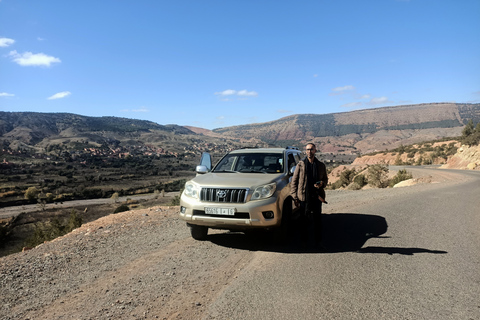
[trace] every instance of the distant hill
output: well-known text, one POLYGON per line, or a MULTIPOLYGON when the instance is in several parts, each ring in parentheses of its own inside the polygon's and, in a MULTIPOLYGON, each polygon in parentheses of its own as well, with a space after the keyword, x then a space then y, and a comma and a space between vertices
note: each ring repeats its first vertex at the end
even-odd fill
POLYGON ((32 147, 40 151, 53 144, 68 144, 124 146, 133 145, 151 145, 164 148, 176 152, 186 150, 200 151, 207 143, 214 147, 223 144, 217 151, 244 146, 280 146, 293 145, 300 146, 310 141, 317 143, 321 151, 327 153, 366 153, 378 150, 393 149, 401 144, 405 145, 447 137, 459 136, 464 125, 471 119, 475 122, 480 122, 480 104, 431 103, 425 104, 379 108, 340 113, 324 114, 297 114, 269 122, 221 128, 212 130, 174 125, 162 125, 149 121, 112 117, 90 117, 67 113, 0 112, 0 143, 12 149, 23 147, 32 147))
POLYGON ((148 121, 114 117, 90 117, 67 113, 47 113, 25 112, 0 112, 0 136, 7 138, 13 138, 29 144, 36 144, 46 138, 55 136, 64 137, 72 137, 87 134, 93 139, 95 135, 104 136, 106 132, 123 134, 147 132, 154 130, 177 134, 194 134, 193 132, 184 127, 176 125, 160 125, 156 123, 148 121))
POLYGON ((310 141, 318 143, 324 152, 368 152, 393 148, 401 144, 408 144, 451 136, 459 136, 462 128, 470 118, 476 122, 480 122, 480 104, 435 103, 425 104, 400 106, 361 110, 341 113, 323 114, 299 114, 286 117, 271 122, 245 125, 215 129, 214 133, 230 137, 256 138, 271 144, 281 145, 300 144, 310 141))

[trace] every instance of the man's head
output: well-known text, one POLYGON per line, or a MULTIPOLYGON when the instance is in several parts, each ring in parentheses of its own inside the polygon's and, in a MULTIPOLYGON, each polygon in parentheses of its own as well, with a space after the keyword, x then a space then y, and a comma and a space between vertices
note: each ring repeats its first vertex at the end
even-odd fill
POLYGON ((305 150, 306 154, 309 159, 313 159, 315 156, 316 151, 316 147, 315 144, 311 143, 308 143, 305 148, 305 150))

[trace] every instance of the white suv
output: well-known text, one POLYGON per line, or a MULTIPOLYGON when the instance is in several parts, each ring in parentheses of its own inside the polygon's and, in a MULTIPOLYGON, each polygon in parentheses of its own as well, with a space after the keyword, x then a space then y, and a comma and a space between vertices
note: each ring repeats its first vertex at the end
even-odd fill
POLYGON ((256 228, 272 229, 282 226, 282 220, 286 220, 293 207, 290 195, 290 181, 296 165, 300 160, 301 153, 298 148, 289 147, 285 148, 263 148, 241 149, 233 151, 227 154, 211 169, 211 156, 207 153, 203 153, 200 165, 196 167, 197 176, 186 183, 180 201, 180 218, 186 221, 191 230, 192 237, 198 240, 203 240, 207 238, 208 228, 235 230, 243 231, 256 228))

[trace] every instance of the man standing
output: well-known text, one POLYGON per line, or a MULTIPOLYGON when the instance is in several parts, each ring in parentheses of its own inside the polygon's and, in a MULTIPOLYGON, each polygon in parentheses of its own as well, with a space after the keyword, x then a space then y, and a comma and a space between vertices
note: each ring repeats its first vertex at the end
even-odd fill
POLYGON ((322 247, 321 240, 321 221, 322 203, 325 197, 324 192, 324 187, 326 187, 328 182, 328 178, 325 164, 321 162, 315 157, 316 149, 315 144, 309 143, 305 147, 306 158, 298 163, 291 181, 291 195, 295 203, 295 207, 300 207, 301 213, 299 220, 300 233, 308 237, 309 242, 314 241, 317 246, 322 247))

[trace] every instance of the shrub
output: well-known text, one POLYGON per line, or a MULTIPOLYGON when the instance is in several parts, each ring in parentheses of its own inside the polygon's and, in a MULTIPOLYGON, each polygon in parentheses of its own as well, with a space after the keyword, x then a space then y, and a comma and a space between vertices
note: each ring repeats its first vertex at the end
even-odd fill
POLYGON ((392 187, 396 184, 402 181, 412 179, 412 175, 409 173, 408 173, 406 169, 401 169, 403 170, 399 170, 395 176, 390 180, 389 185, 391 187, 392 187))
POLYGON ((41 192, 35 187, 29 187, 25 192, 25 199, 27 199, 32 202, 36 200, 38 195, 41 192))
POLYGON ((478 122, 475 128, 472 120, 470 120, 462 131, 461 142, 469 146, 479 145, 480 143, 480 122, 478 122))
POLYGON ((388 172, 388 168, 384 165, 380 164, 376 164, 369 167, 368 168, 368 183, 374 187, 380 188, 384 188, 388 186, 388 180, 387 176, 388 172))
POLYGON ((5 243, 10 231, 8 227, 6 225, 0 224, 0 243, 3 244, 5 243))
POLYGON ((131 209, 125 204, 123 204, 121 205, 114 210, 114 213, 118 213, 126 211, 128 211, 131 209))
POLYGON ((361 188, 369 183, 368 182, 368 181, 364 174, 360 174, 354 177, 353 182, 359 185, 360 187, 361 188))
POLYGON ((399 165, 403 165, 403 160, 402 162, 400 154, 397 154, 395 161, 395 162, 394 164, 398 166, 399 165))
POLYGON ((78 216, 75 210, 73 210, 68 219, 68 220, 63 223, 57 218, 45 223, 36 223, 34 232, 25 242, 25 246, 34 247, 46 241, 50 241, 56 238, 64 235, 81 226, 82 224, 82 218, 78 216))
POLYGON ((332 186, 335 185, 335 189, 338 188, 347 186, 352 182, 356 172, 355 169, 347 169, 343 171, 342 171, 340 175, 340 179, 335 182, 332 186))
POLYGON ((419 166, 422 165, 422 164, 424 160, 423 161, 423 156, 420 156, 415 163, 415 165, 419 166))
POLYGON ((359 183, 356 182, 351 183, 348 187, 348 190, 358 190, 362 189, 363 185, 362 187, 359 183))
POLYGON ((176 206, 180 205, 180 195, 176 195, 171 201, 170 206, 176 206))
POLYGON ((117 192, 113 193, 111 197, 112 201, 116 203, 116 201, 117 203, 119 198, 119 194, 120 193, 117 192))
POLYGON ((337 182, 332 183, 329 185, 332 190, 334 190, 342 187, 342 182, 340 179, 336 181, 337 182))

